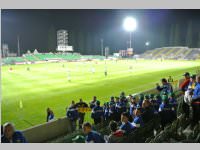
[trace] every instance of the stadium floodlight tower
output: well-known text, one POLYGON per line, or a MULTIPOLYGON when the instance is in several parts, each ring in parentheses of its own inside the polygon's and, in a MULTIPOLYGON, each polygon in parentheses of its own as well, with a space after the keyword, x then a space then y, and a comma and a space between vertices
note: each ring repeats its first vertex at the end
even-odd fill
POLYGON ((137 22, 135 18, 131 17, 126 17, 124 20, 123 25, 124 29, 130 33, 130 39, 129 43, 130 45, 129 46, 131 50, 132 46, 132 44, 131 46, 132 42, 131 40, 132 38, 132 33, 136 30, 137 26, 137 22))

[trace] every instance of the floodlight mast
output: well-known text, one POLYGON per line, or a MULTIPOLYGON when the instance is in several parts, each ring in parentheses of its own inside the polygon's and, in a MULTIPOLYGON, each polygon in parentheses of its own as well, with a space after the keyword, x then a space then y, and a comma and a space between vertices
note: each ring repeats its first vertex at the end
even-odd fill
POLYGON ((133 32, 134 30, 135 32, 137 25, 136 20, 134 18, 130 17, 126 17, 124 20, 123 26, 125 30, 129 32, 130 36, 129 43, 130 44, 129 47, 132 48, 132 38, 133 34, 132 36, 133 32))

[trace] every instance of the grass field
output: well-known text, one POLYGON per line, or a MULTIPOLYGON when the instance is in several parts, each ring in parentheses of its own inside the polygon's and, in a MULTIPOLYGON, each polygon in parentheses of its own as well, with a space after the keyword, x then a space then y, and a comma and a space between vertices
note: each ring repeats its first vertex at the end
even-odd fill
MULTIPOLYGON (((194 72, 199 65, 200 67, 200 61, 163 61, 163 62, 152 60, 140 60, 136 62, 135 60, 122 60, 118 61, 107 61, 106 64, 108 72, 108 76, 104 77, 105 61, 91 62, 78 62, 56 63, 25 65, 15 65, 12 72, 9 71, 10 66, 2 66, 2 114, 1 118, 3 123, 9 121, 14 123, 18 129, 24 129, 37 124, 44 123, 46 120, 46 108, 49 107, 53 110, 56 118, 65 116, 65 108, 70 104, 72 100, 78 101, 79 98, 83 98, 87 102, 91 101, 92 97, 96 95, 98 99, 102 101, 102 103, 109 100, 110 96, 118 96, 121 91, 125 91, 126 94, 141 92, 155 87, 155 83, 159 82, 162 77, 167 77, 171 75, 175 78, 181 78, 181 76, 185 71, 194 72), (70 70, 71 82, 68 82, 68 70, 70 70), (19 108, 20 99, 23 103, 23 109, 19 108), (95 74, 92 73, 91 68, 95 68, 95 74), (30 66, 30 71, 27 71, 27 66, 30 66), (129 69, 131 65, 133 69, 129 69)), ((90 120, 90 114, 86 114, 86 120, 90 120)))

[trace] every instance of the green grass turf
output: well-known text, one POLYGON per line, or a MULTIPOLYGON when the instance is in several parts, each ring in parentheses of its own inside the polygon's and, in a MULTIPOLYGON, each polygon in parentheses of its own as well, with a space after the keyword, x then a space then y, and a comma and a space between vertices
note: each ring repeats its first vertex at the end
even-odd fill
MULTIPOLYGON (((91 101, 92 98, 95 94, 102 103, 109 100, 110 96, 118 96, 121 91, 125 91, 126 94, 141 92, 155 87, 155 83, 159 82, 162 77, 168 77, 168 75, 172 75, 176 79, 180 78, 184 71, 195 72, 196 66, 200 66, 200 61, 170 61, 140 60, 136 62, 135 60, 121 60, 119 61, 107 61, 106 64, 108 72, 108 76, 104 77, 105 61, 98 61, 98 63, 92 62, 84 62, 86 63, 78 62, 38 64, 28 65, 16 65, 11 67, 14 69, 11 73, 9 70, 10 66, 2 66, 2 118, 2 123, 9 121, 14 123, 17 129, 24 129, 36 124, 44 123, 46 120, 46 108, 49 107, 53 110, 56 118, 65 116, 65 108, 71 103, 71 99, 77 102, 80 97, 87 102, 91 101), (71 81, 69 84, 67 77, 68 76, 67 69, 70 70, 71 77, 71 81), (19 109, 19 103, 21 99, 23 103, 23 109, 19 109), (95 69, 95 73, 93 75, 91 71, 92 65, 95 69), (30 66, 30 71, 26 71, 27 66, 30 66), (132 70, 128 67, 133 66, 132 70)), ((86 116, 86 121, 91 121, 89 112, 86 116)))

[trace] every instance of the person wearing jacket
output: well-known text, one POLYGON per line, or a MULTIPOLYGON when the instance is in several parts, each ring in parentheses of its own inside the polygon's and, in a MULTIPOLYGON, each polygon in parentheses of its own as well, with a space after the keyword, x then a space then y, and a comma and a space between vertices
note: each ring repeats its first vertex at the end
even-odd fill
POLYGON ((66 116, 70 119, 72 126, 72 131, 75 131, 76 129, 76 124, 78 117, 78 110, 77 109, 74 101, 73 100, 70 106, 67 110, 66 116))

